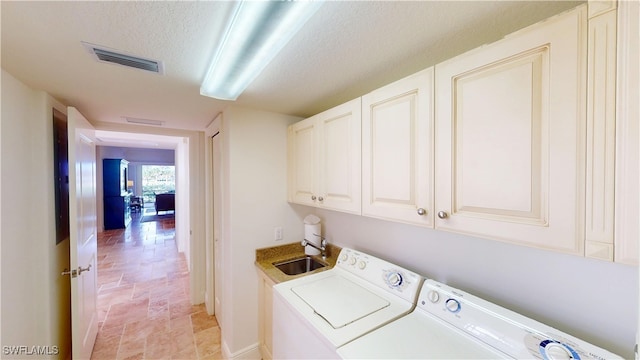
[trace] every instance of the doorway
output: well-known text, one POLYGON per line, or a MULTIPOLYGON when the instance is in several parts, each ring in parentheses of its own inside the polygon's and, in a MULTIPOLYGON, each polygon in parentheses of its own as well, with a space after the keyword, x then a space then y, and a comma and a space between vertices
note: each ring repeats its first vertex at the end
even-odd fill
MULTIPOLYGON (((104 130, 96 130, 96 136, 99 147, 120 147, 129 149, 125 155, 112 157, 128 158, 134 166, 131 170, 132 193, 138 196, 142 196, 142 170, 141 165, 170 165, 173 169, 175 180, 165 181, 170 184, 175 183, 175 233, 178 250, 184 254, 190 269, 191 292, 190 296, 192 303, 198 304, 204 302, 204 232, 203 197, 197 194, 204 192, 204 183, 197 174, 199 166, 191 166, 200 164, 199 145, 204 139, 200 140, 199 135, 191 132, 176 131, 174 136, 104 130), (149 160, 139 154, 145 152, 163 152, 163 159, 149 160)), ((103 197, 100 192, 97 197, 98 205, 98 228, 102 229, 103 205, 103 197)), ((98 180, 102 175, 99 159, 98 164, 98 180)))

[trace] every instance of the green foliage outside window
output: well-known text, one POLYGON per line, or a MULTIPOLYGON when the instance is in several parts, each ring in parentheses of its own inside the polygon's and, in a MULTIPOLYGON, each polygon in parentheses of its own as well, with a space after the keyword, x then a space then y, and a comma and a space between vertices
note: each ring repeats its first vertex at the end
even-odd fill
POLYGON ((155 203, 155 194, 171 192, 175 192, 175 166, 142 165, 142 184, 143 198, 145 203, 155 203))

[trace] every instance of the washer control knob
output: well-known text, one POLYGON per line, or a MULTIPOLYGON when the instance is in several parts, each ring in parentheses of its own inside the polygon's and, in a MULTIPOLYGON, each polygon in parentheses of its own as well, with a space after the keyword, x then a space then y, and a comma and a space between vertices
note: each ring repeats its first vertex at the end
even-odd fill
POLYGON ((354 257, 352 257, 349 262, 350 265, 355 265, 357 261, 358 260, 354 257))
POLYGON ((359 269, 363 270, 364 269, 365 269, 367 265, 365 261, 360 261, 358 264, 359 269))
POLYGON ((459 302, 459 301, 456 300, 451 298, 446 301, 445 305, 447 309, 448 310, 453 313, 456 313, 460 311, 461 310, 461 306, 459 302))
POLYGON ((556 343, 557 344, 551 344, 546 347, 545 351, 548 359, 553 360, 574 359, 573 355, 565 347, 560 344, 556 343))
POLYGON ((386 277, 386 281, 389 286, 395 288, 400 287, 403 283, 403 277, 401 273, 397 272, 389 272, 386 277))
POLYGON ((555 340, 544 340, 539 344, 539 348, 540 352, 544 359, 553 360, 576 359, 580 359, 579 354, 573 349, 569 346, 555 340))
POLYGON ((346 261, 348 259, 348 255, 345 253, 344 253, 340 256, 340 260, 342 261, 346 261))
POLYGON ((430 302, 435 303, 436 303, 440 300, 440 296, 438 292, 434 290, 430 290, 427 294, 427 296, 430 302))

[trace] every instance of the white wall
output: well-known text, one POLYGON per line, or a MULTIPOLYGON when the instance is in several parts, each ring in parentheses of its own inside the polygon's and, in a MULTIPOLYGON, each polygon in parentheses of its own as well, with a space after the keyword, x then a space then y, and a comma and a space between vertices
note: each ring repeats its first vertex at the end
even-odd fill
POLYGON ((256 248, 272 246, 297 241, 301 238, 303 231, 302 218, 306 213, 299 213, 286 203, 287 165, 287 125, 300 119, 290 116, 235 107, 229 107, 224 113, 221 132, 223 152, 222 157, 224 195, 223 204, 224 213, 223 226, 223 275, 222 315, 222 337, 223 355, 229 358, 259 356, 258 348, 257 303, 257 273, 254 265, 256 248), (278 242, 273 240, 275 226, 283 227, 285 240, 278 242))
MULTIPOLYGON (((353 248, 391 261, 425 276, 461 289, 542 322, 614 352, 626 358, 632 358, 638 314, 638 268, 510 244, 364 217, 317 209, 316 213, 322 220, 324 234, 330 243, 353 248)), ((295 209, 307 207, 294 205, 295 209)))
POLYGON ((1 223, 2 243, 1 274, 2 292, 1 309, 2 345, 20 345, 59 346, 62 359, 68 355, 70 342, 70 278, 59 275, 69 261, 69 239, 56 244, 54 201, 53 150, 53 106, 66 114, 66 108, 45 93, 31 89, 2 69, 2 151, 2 186, 2 214, 1 223))

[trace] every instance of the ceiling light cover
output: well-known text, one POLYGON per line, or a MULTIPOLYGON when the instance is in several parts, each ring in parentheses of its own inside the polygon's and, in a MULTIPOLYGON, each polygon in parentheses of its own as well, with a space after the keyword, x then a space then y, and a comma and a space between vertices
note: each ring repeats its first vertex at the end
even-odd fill
POLYGON ((200 89, 202 95, 224 100, 235 100, 260 73, 264 68, 318 9, 322 5, 322 1, 239 1, 227 26, 225 34, 217 49, 214 57, 200 89))

